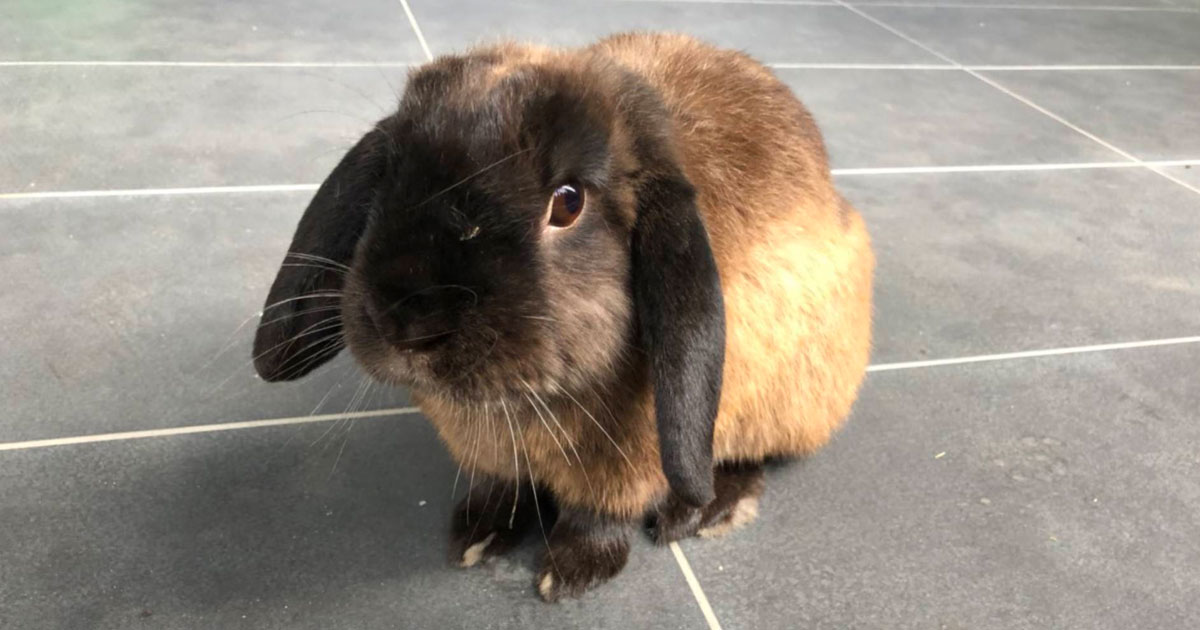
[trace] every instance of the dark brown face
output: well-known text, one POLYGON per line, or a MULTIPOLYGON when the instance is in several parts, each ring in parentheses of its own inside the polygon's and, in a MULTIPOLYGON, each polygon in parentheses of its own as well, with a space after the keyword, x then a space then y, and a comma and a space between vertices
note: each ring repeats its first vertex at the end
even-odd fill
POLYGON ((578 391, 614 373, 630 338, 633 318, 629 294, 631 202, 613 146, 612 120, 566 73, 526 68, 503 73, 488 63, 453 60, 413 77, 399 113, 381 126, 393 148, 374 196, 366 229, 356 248, 346 279, 342 311, 346 343, 361 364, 379 380, 412 387, 417 393, 465 401, 478 401, 561 388, 578 391))
POLYGON ((296 380, 311 372, 347 346, 378 380, 410 386, 417 401, 465 405, 518 399, 532 393, 600 396, 617 386, 652 386, 662 468, 674 493, 690 505, 701 506, 713 499, 712 435, 720 396, 725 343, 723 297, 718 269, 693 187, 679 162, 669 110, 648 82, 593 50, 555 52, 511 45, 463 57, 441 59, 414 74, 396 115, 380 123, 347 152, 309 201, 266 299, 254 343, 255 371, 266 381, 296 380))

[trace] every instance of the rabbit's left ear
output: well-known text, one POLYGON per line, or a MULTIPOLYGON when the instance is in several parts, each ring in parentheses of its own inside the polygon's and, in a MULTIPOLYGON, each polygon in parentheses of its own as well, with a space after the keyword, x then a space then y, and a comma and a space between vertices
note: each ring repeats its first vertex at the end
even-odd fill
POLYGON ((384 146, 386 135, 377 127, 365 135, 344 157, 318 189, 299 222, 292 242, 268 294, 254 341, 254 365, 261 378, 268 381, 293 380, 305 375, 334 357, 343 347, 340 309, 344 278, 358 242, 367 225, 370 206, 385 163, 384 146))
POLYGON ((720 279, 706 229, 697 208, 694 188, 681 173, 674 169, 671 173, 655 176, 643 184, 638 193, 637 214, 632 241, 632 278, 641 344, 650 361, 656 417, 663 470, 673 493, 683 501, 699 508, 714 498, 712 440, 721 391, 725 344, 725 316, 720 279))

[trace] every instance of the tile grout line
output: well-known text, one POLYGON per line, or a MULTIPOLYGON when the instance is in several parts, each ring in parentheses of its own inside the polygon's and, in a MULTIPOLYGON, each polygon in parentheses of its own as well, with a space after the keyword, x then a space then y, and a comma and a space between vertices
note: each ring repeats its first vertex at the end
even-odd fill
POLYGON ((420 45, 428 61, 432 61, 434 57, 423 33, 409 4, 408 0, 399 0, 402 5, 410 25, 419 42, 420 45))
POLYGON ((335 61, 323 62, 283 61, 179 61, 157 60, 41 60, 39 61, 0 61, 0 68, 9 67, 138 67, 255 68, 374 68, 406 67, 414 65, 420 62, 387 61, 375 62, 335 61))
MULTIPOLYGON (((774 5, 809 6, 836 6, 833 0, 607 0, 613 3, 640 4, 725 4, 774 5)), ((604 4, 604 0, 599 3, 604 4)))
MULTIPOLYGON (((974 165, 831 168, 832 175, 846 177, 903 174, 978 173, 1116 169, 1127 168, 1190 166, 1200 166, 1200 159, 1185 159, 1109 162, 1047 163, 974 165)), ((0 201, 119 197, 136 197, 186 195, 314 192, 320 184, 307 184, 240 185, 228 186, 162 188, 18 192, 0 193, 0 201)))
MULTIPOLYGON (((903 71, 930 70, 951 71, 967 69, 988 71, 1199 71, 1200 64, 1075 64, 973 65, 969 66, 950 64, 822 62, 774 62, 763 64, 774 69, 855 70, 888 70, 903 71)), ((11 60, 0 62, 0 68, 41 67, 150 67, 280 69, 303 68, 392 68, 418 66, 424 61, 390 61, 368 62, 343 61, 212 61, 126 60, 11 60)))
MULTIPOLYGON (((407 415, 421 413, 418 407, 402 407, 345 414, 341 413, 185 426, 163 429, 157 429, 11 442, 0 442, 0 451, 25 449, 88 443, 170 436, 328 421, 341 419, 381 417, 391 415, 407 415)), ((867 373, 944 366, 1080 354, 1108 351, 1147 348, 1200 343, 1200 336, 1181 337, 1024 351, 893 363, 871 364, 866 369, 867 373)))
POLYGON ((1200 164, 1197 160, 1163 160, 1139 164, 1133 161, 1111 162, 1045 163, 978 165, 886 167, 852 168, 835 168, 830 170, 833 175, 846 176, 855 176, 901 174, 973 173, 1048 171, 1140 168, 1148 164, 1159 166, 1188 166, 1200 164))
POLYGON ((835 0, 839 5, 898 37, 948 63, 954 64, 969 75, 1084 136, 1117 154, 1176 184, 1200 195, 1200 189, 1166 172, 1151 166, 1146 162, 1095 135, 1061 116, 987 77, 973 69, 942 53, 844 0, 835 0))
POLYGON ((312 192, 318 188, 319 184, 281 184, 277 185, 260 185, 160 188, 99 190, 53 191, 0 193, 0 200, 28 200, 74 198, 158 196, 249 193, 312 192))
POLYGON ((970 356, 966 357, 877 364, 867 366, 867 373, 899 370, 1002 361, 1089 353, 1119 350, 1157 347, 1200 343, 1200 336, 1192 336, 1130 342, 1126 342, 1081 346, 970 356))
MULTIPOLYGON (((866 5, 893 8, 929 8, 974 9, 1076 11, 1141 12, 1200 13, 1200 9, 1188 7, 1162 6, 1110 5, 1021 4, 997 2, 991 3, 939 2, 900 2, 883 0, 870 2, 866 5)), ((789 5, 796 6, 837 6, 836 0, 609 0, 615 2, 651 4, 660 3, 789 5)))
POLYGON ((326 414, 198 425, 168 428, 131 431, 0 443, 0 451, 19 450, 90 443, 130 440, 193 434, 325 422, 333 420, 381 418, 382 417, 412 415, 420 412, 417 407, 401 407, 359 412, 326 414))
POLYGON ((863 6, 894 8, 930 8, 999 10, 1028 11, 1065 11, 1136 12, 1180 13, 1199 13, 1200 9, 1188 7, 1158 6, 1153 7, 1129 5, 1080 5, 1050 4, 1034 5, 1007 3, 922 2, 872 1, 858 4, 863 6))
POLYGON ((1006 65, 1002 64, 994 65, 981 64, 965 66, 965 68, 978 71, 1119 71, 1189 71, 1200 70, 1200 65, 1188 64, 1098 64, 1091 65, 1085 64, 1056 64, 1040 65, 1036 64, 1018 65, 1006 65))
POLYGON ((1106 141, 1055 113, 993 80, 971 69, 964 69, 971 75, 998 90, 1021 102, 1082 135, 1132 161, 1168 180, 1193 192, 1200 194, 1200 188, 1150 165, 1146 162, 1106 141))
POLYGON ((721 630, 720 624, 700 584, 678 542, 672 541, 669 545, 677 564, 705 618, 710 630, 721 630))

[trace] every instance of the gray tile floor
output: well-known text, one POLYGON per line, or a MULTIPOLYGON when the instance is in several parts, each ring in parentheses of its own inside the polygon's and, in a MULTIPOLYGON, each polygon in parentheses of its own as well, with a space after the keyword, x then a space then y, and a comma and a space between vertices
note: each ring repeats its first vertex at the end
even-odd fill
POLYGON ((63 2, 11 0, 0 4, 0 391, 0 623, 5 628, 630 628, 1191 628, 1200 626, 1200 345, 1200 253, 1200 0, 806 1, 353 0, 341 3, 150 0, 63 2), (408 64, 500 34, 570 45, 634 26, 683 30, 760 55, 810 105, 827 136, 840 187, 869 219, 879 256, 875 365, 851 421, 829 448, 808 460, 772 471, 760 521, 731 538, 659 550, 640 540, 622 577, 581 600, 547 607, 531 591, 534 542, 480 570, 460 571, 446 564, 443 539, 456 469, 402 392, 360 389, 361 377, 344 358, 298 385, 266 386, 251 377, 247 319, 256 312, 306 198, 350 142, 394 103, 408 64))

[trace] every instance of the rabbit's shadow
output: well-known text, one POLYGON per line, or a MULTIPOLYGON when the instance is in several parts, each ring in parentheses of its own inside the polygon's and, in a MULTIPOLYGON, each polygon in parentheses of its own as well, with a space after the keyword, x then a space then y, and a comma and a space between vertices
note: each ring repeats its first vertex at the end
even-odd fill
POLYGON ((420 597, 433 584, 444 583, 448 591, 468 588, 475 579, 531 593, 533 555, 542 539, 535 535, 507 557, 470 571, 455 567, 448 558, 447 534, 456 476, 458 498, 466 492, 467 472, 459 474, 427 422, 417 414, 340 424, 320 423, 193 438, 148 474, 141 475, 130 492, 120 493, 135 505, 111 507, 124 511, 122 532, 109 532, 137 540, 137 545, 122 545, 117 558, 110 558, 111 579, 125 605, 137 609, 208 613, 244 607, 320 611, 345 604, 348 592, 384 589, 394 598, 420 597))

